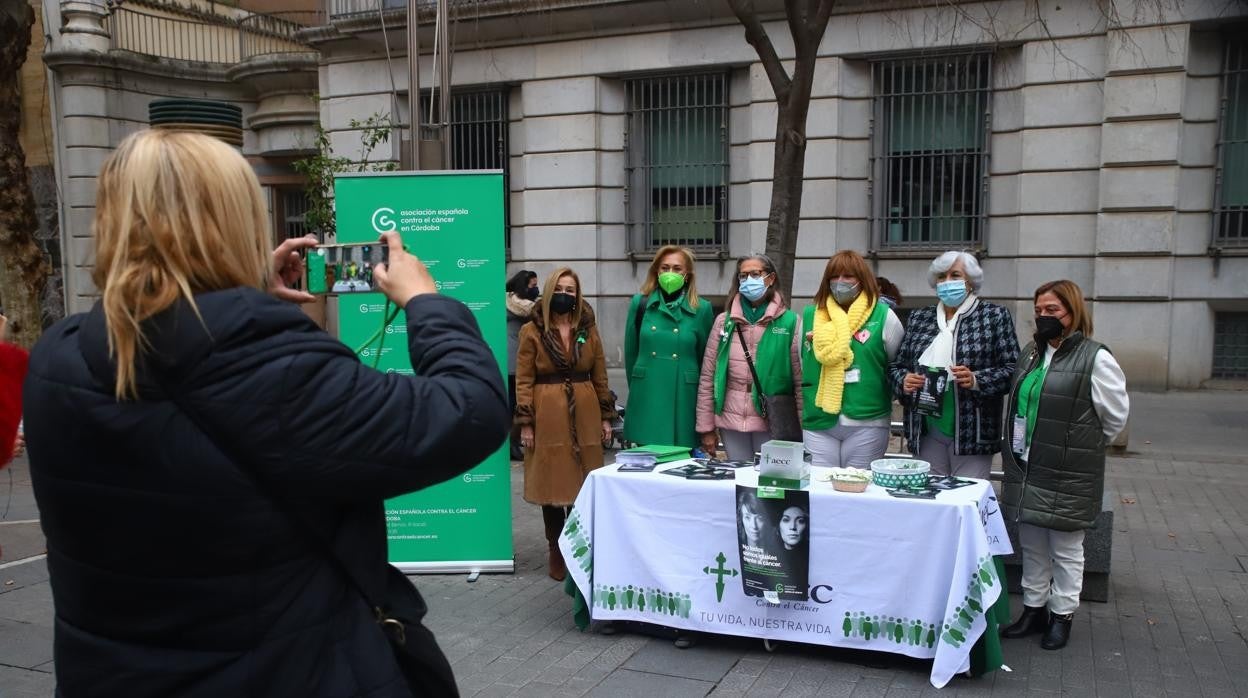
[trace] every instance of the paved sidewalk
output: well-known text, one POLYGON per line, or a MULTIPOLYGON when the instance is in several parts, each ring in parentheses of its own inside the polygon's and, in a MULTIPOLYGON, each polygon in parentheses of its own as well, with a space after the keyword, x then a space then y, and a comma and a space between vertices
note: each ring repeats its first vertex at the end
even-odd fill
MULTIPOLYGON (((1045 652, 1029 639, 1005 642, 1006 662, 1012 669, 974 680, 959 678, 938 692, 926 682, 930 663, 896 656, 781 643, 769 654, 758 641, 715 636, 684 652, 664 640, 633 634, 606 636, 575 630, 562 587, 545 577, 545 548, 539 509, 520 500, 521 473, 515 463, 512 476, 517 570, 515 575, 490 575, 468 584, 462 574, 415 578, 431 607, 428 622, 453 663, 464 696, 803 696, 1034 695, 1117 696, 1248 696, 1248 451, 1248 392, 1134 394, 1130 449, 1125 456, 1110 459, 1108 485, 1117 496, 1110 602, 1085 604, 1077 614, 1071 644, 1062 652, 1045 652)), ((0 531, 0 696, 51 696, 51 603, 44 565, 39 561, 7 566, 15 558, 39 554, 42 544, 33 525, 3 523, 35 518, 24 462, 13 468, 13 496, 0 531)), ((0 473, 0 507, 3 511, 8 474, 0 473)))

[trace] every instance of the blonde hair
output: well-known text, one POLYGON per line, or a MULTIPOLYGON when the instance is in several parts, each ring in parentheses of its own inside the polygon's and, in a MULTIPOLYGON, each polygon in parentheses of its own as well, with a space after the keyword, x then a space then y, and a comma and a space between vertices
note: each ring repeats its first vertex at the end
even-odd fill
POLYGON ((682 255, 685 261, 684 265, 686 269, 685 296, 691 309, 696 309, 699 304, 699 297, 697 293, 694 268, 696 260, 693 251, 686 247, 674 245, 667 245, 660 248, 656 253, 650 265, 645 279, 640 289, 642 296, 647 297, 657 288, 657 278, 662 259, 670 254, 677 253, 682 255))
POLYGON ((571 277, 576 283, 576 302, 570 318, 572 328, 579 327, 582 314, 582 286, 578 275, 570 267, 561 267, 554 272, 546 279, 540 306, 540 311, 546 331, 555 331, 552 322, 550 305, 558 280, 565 276, 571 277))
POLYGON ((136 364, 147 344, 141 323, 185 298, 198 316, 194 293, 238 287, 265 288, 270 272, 270 226, 262 190, 250 166, 238 152, 219 140, 201 134, 151 129, 126 137, 105 163, 99 176, 93 232, 96 242, 96 263, 92 280, 101 291, 110 353, 117 366, 115 393, 118 399, 137 397, 136 364))

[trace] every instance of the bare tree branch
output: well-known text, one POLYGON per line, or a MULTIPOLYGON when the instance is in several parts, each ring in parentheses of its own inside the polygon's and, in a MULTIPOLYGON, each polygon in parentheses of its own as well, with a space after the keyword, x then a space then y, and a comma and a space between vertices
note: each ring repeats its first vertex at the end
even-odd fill
POLYGON ((748 43, 754 47, 778 99, 786 99, 791 85, 791 81, 781 62, 759 18, 753 0, 726 0, 734 13, 745 28, 745 36, 748 43))

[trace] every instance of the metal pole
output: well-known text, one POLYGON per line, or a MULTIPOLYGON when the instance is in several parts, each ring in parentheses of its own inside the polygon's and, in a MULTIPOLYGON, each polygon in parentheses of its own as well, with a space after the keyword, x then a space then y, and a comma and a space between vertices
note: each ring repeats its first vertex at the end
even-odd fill
POLYGON ((450 115, 451 96, 450 87, 450 63, 451 49, 449 41, 449 18, 448 0, 438 0, 437 10, 439 38, 438 42, 441 48, 439 59, 439 74, 440 98, 439 102, 440 112, 439 118, 442 153, 442 168, 447 169, 453 169, 451 142, 450 115))
POLYGON ((407 0, 407 48, 409 79, 408 95, 409 99, 409 157, 412 170, 420 170, 420 100, 418 24, 417 0, 407 0))

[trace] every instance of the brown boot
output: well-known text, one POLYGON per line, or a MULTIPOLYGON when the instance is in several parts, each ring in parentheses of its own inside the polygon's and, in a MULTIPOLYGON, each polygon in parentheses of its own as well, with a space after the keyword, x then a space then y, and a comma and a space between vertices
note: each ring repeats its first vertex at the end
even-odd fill
POLYGON ((566 565, 559 548, 558 543, 564 524, 566 513, 563 507, 543 505, 542 510, 545 529, 545 535, 548 542, 548 556, 549 576, 556 581, 563 581, 566 576, 566 565))
POLYGON ((548 555, 548 575, 556 581, 564 581, 566 577, 566 566, 560 550, 557 545, 550 545, 548 555))

